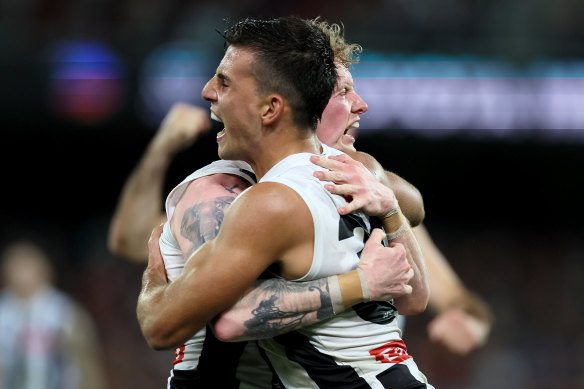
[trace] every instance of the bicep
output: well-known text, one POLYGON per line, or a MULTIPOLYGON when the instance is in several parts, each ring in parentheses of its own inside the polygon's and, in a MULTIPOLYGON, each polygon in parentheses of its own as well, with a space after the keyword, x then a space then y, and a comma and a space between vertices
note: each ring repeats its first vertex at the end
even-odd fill
POLYGON ((399 202, 400 208, 409 221, 411 226, 417 226, 421 224, 425 216, 424 204, 422 196, 418 189, 406 180, 394 173, 389 171, 384 171, 382 182, 389 186, 394 191, 395 195, 399 202))
POLYGON ((200 247, 206 242, 214 238, 218 233, 222 224, 224 217, 226 211, 235 198, 236 194, 225 193, 222 186, 215 184, 207 184, 204 192, 194 186, 189 186, 181 198, 176 208, 171 221, 171 229, 176 240, 183 254, 184 258, 188 258, 200 247))
MULTIPOLYGON (((194 308, 197 313, 193 315, 208 320, 237 302, 237 301, 268 266, 283 257, 293 241, 294 231, 286 227, 287 223, 282 223, 283 218, 293 213, 295 204, 287 200, 285 196, 279 196, 271 191, 263 194, 261 190, 253 192, 260 195, 243 195, 235 201, 225 215, 219 232, 215 238, 203 244, 187 261, 182 275, 168 287, 180 303, 194 308)), ((188 316, 185 320, 192 320, 188 316)))

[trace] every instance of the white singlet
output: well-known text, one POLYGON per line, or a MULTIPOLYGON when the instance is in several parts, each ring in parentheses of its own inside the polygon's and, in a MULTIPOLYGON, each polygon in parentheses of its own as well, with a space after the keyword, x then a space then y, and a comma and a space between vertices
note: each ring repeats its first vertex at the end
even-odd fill
MULTIPOLYGON (((280 379, 286 388, 302 388, 337 387, 350 388, 365 387, 381 388, 386 387, 399 388, 426 387, 427 380, 417 367, 402 341, 396 318, 397 312, 391 302, 370 302, 360 304, 345 312, 319 323, 269 339, 260 339, 259 344, 265 351, 280 379)), ((302 198, 312 214, 314 229, 314 250, 311 268, 305 275, 296 281, 306 281, 348 272, 356 268, 360 254, 371 231, 371 227, 368 217, 361 212, 340 216, 337 209, 346 203, 345 198, 330 193, 323 187, 326 183, 315 178, 312 172, 324 169, 310 162, 310 153, 300 153, 289 156, 271 168, 259 182, 279 182, 296 191, 302 198)), ((323 145, 323 156, 338 155, 342 152, 323 145)))
MULTIPOLYGON (((240 389, 249 388, 249 382, 253 383, 253 387, 270 387, 272 374, 267 365, 260 356, 255 342, 250 342, 245 345, 233 343, 223 343, 213 339, 211 344, 204 351, 205 340, 207 332, 204 327, 183 345, 175 350, 175 359, 167 387, 172 388, 171 380, 177 378, 181 372, 194 371, 199 367, 203 353, 209 352, 208 363, 203 369, 207 369, 206 375, 219 373, 229 377, 230 382, 237 382, 240 389), (235 365, 229 365, 218 366, 226 361, 217 350, 225 347, 233 349, 232 354, 241 354, 241 358, 233 357, 235 365)), ((168 221, 164 224, 163 232, 159 240, 160 247, 169 281, 174 281, 182 272, 186 262, 179 245, 172 233, 169 222, 173 217, 176 206, 190 183, 196 179, 214 174, 230 174, 238 176, 251 185, 255 184, 255 176, 250 166, 246 162, 218 160, 192 173, 173 189, 168 196, 165 204, 168 221)))

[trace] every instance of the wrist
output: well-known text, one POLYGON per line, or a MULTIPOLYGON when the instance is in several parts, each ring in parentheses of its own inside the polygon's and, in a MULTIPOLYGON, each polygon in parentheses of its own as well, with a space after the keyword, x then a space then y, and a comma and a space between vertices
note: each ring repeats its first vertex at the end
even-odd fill
POLYGON ((384 214, 379 217, 383 220, 389 218, 396 214, 396 213, 400 211, 400 209, 398 201, 394 193, 393 196, 393 202, 391 208, 384 214))
POLYGON ((407 226, 409 222, 398 207, 398 211, 389 217, 383 219, 383 226, 385 230, 387 238, 390 241, 396 239, 407 226))
POLYGON ((368 287, 367 280, 361 268, 358 267, 357 269, 341 275, 328 277, 329 292, 330 294, 334 313, 337 314, 356 304, 363 302, 370 301, 370 297, 368 287))

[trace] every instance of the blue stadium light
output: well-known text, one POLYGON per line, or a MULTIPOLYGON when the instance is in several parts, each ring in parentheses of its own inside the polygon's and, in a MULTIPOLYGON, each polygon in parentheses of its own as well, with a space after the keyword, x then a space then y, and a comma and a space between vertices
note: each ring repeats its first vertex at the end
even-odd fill
POLYGON ((50 69, 49 103, 52 111, 56 114, 72 121, 87 125, 94 125, 104 121, 116 114, 122 108, 125 91, 125 81, 121 62, 103 42, 73 38, 59 41, 52 44, 48 51, 48 57, 50 69))

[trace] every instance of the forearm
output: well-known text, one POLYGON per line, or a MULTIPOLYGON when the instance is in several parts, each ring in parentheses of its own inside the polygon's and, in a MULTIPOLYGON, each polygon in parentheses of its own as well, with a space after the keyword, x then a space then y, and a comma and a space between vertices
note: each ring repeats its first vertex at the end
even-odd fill
POLYGON ((151 271, 147 269, 144 273, 142 287, 137 304, 137 318, 143 334, 151 348, 158 350, 173 348, 182 344, 206 324, 204 320, 198 323, 193 320, 186 318, 183 314, 185 310, 179 301, 178 295, 185 295, 182 291, 171 290, 174 285, 168 284, 167 279, 162 277, 160 272, 151 271))
POLYGON ((487 303, 482 298, 466 289, 465 289, 464 293, 457 299, 453 301, 438 313, 452 309, 458 309, 464 312, 490 327, 491 327, 494 321, 494 317, 492 311, 487 303))
POLYGON ((429 300, 430 294, 430 290, 427 267, 424 256, 412 229, 398 207, 398 212, 392 216, 382 219, 384 228, 388 234, 387 236, 390 243, 400 243, 406 248, 406 256, 414 274, 409 284, 412 288, 412 293, 396 298, 394 302, 400 314, 405 315, 413 315, 421 313, 425 310, 429 300))
POLYGON ((430 308, 438 314, 454 309, 459 309, 474 317, 478 320, 490 326, 493 321, 493 314, 491 309, 485 301, 479 296, 469 290, 463 283, 439 248, 435 244, 425 226, 421 225, 414 229, 414 233, 424 253, 429 273, 429 282, 432 292, 429 302, 430 308))
POLYGON ((268 338, 325 320, 353 305, 365 301, 358 272, 355 270, 343 275, 303 282, 293 282, 278 278, 260 280, 232 307, 213 320, 212 326, 216 336, 223 341, 239 341, 255 339, 268 338))
POLYGON ((163 187, 166 173, 172 157, 154 142, 149 145, 146 152, 128 179, 124 186, 110 225, 108 236, 108 247, 112 253, 137 262, 145 262, 148 256, 147 242, 153 227, 161 223, 165 216, 161 209, 163 187))
POLYGON ((155 349, 165 348, 153 341, 156 324, 160 317, 160 313, 157 309, 161 304, 164 299, 164 293, 167 282, 160 277, 156 277, 153 272, 148 269, 143 273, 142 288, 138 298, 136 312, 139 325, 145 338, 151 347, 155 349))

